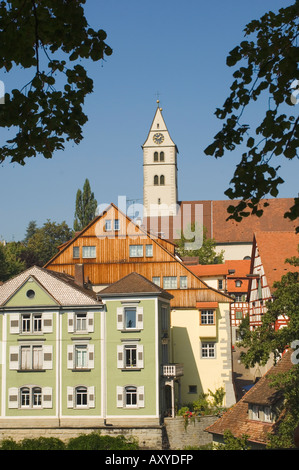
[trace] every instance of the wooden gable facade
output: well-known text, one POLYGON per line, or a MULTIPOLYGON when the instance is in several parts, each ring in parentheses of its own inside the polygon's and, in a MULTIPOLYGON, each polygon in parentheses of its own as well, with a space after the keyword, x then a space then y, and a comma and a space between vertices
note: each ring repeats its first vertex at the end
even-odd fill
POLYGON ((45 265, 47 269, 75 276, 75 265, 84 265, 84 279, 92 284, 94 290, 99 292, 105 287, 119 280, 132 272, 136 272, 150 280, 156 283, 173 295, 171 303, 171 308, 196 308, 196 302, 232 302, 231 297, 211 288, 194 274, 178 257, 175 252, 175 245, 169 241, 156 237, 145 231, 137 225, 127 216, 118 209, 113 203, 107 209, 97 217, 71 240, 60 247, 59 252, 45 265))

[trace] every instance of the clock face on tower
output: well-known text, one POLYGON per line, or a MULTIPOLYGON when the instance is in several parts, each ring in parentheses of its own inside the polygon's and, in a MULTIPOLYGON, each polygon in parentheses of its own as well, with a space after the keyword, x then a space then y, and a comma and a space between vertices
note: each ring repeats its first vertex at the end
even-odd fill
POLYGON ((164 137, 163 134, 160 133, 156 133, 155 135, 154 133, 153 140, 156 144, 160 144, 164 141, 164 137))

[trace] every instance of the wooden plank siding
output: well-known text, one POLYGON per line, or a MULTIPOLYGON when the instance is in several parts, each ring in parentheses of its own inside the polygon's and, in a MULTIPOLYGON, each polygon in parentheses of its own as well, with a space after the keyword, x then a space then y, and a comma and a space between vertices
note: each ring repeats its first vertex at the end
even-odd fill
POLYGON ((143 230, 135 224, 115 206, 111 204, 105 212, 96 218, 84 229, 71 240, 60 247, 60 251, 45 265, 46 269, 66 273, 75 276, 75 264, 84 264, 84 277, 89 280, 96 290, 100 291, 101 287, 109 285, 117 281, 131 272, 137 272, 152 281, 154 277, 159 277, 161 287, 163 287, 163 276, 177 276, 177 289, 165 289, 174 296, 171 302, 172 308, 194 308, 197 301, 216 302, 232 302, 232 298, 209 287, 186 267, 175 254, 175 246, 166 240, 156 238, 143 230), (130 257, 130 245, 143 245, 143 257, 130 257), (111 220, 113 225, 113 220, 118 220, 119 230, 105 231, 105 220, 111 220), (91 258, 82 258, 83 247, 95 247, 95 256, 91 258), (187 277, 187 288, 180 289, 180 276, 187 277), (146 245, 152 245, 152 256, 146 256, 146 245), (73 252, 75 246, 79 252, 79 256, 74 259, 73 252))

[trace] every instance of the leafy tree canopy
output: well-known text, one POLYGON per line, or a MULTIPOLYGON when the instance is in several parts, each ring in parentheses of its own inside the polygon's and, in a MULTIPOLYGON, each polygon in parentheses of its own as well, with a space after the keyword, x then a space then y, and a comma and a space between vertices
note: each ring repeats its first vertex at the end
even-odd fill
POLYGON ((177 251, 180 256, 185 257, 198 257, 198 262, 203 265, 212 264, 220 264, 224 262, 224 252, 223 250, 219 253, 216 252, 216 240, 207 237, 207 231, 206 227, 202 227, 196 223, 192 223, 186 230, 181 232, 181 238, 177 242, 177 251), (199 239, 201 239, 202 243, 200 247, 197 247, 199 239), (189 234, 187 239, 185 235, 185 231, 188 235, 189 234), (191 249, 194 244, 195 248, 191 249))
MULTIPOLYGON (((231 51, 227 59, 227 66, 234 67, 239 63, 239 67, 233 74, 234 80, 230 88, 231 92, 221 109, 217 109, 215 113, 218 118, 225 121, 221 130, 215 135, 214 140, 204 151, 209 156, 222 157, 226 151, 232 151, 242 145, 246 148, 231 180, 231 187, 224 193, 231 199, 242 199, 236 206, 231 205, 228 210, 229 218, 240 221, 251 213, 261 217, 263 211, 262 206, 258 204, 265 196, 277 197, 280 185, 284 182, 279 173, 278 157, 282 156, 291 161, 299 156, 297 152, 299 142, 298 109, 299 70, 298 65, 299 49, 297 41, 298 35, 299 0, 296 0, 293 5, 280 9, 276 15, 271 11, 262 16, 259 20, 253 20, 245 28, 245 35, 249 39, 243 41, 231 51), (255 129, 250 129, 250 125, 244 120, 245 111, 258 100, 265 100, 269 107, 255 129)), ((294 204, 284 216, 293 220, 299 217, 299 198, 295 198, 294 204)))
POLYGON ((78 144, 82 139, 82 127, 88 119, 82 108, 86 95, 93 91, 93 80, 88 77, 85 68, 78 62, 84 59, 98 61, 111 54, 112 50, 106 43, 106 32, 100 29, 97 31, 89 27, 82 8, 87 0, 11 0, 0 2, 0 69, 13 73, 16 68, 27 69, 32 73, 29 81, 21 90, 15 89, 5 95, 5 104, 0 107, 0 126, 15 131, 15 136, 7 141, 0 149, 0 161, 10 158, 12 162, 25 163, 25 158, 42 155, 46 158, 51 158, 56 150, 64 149, 65 141, 72 141, 78 144))

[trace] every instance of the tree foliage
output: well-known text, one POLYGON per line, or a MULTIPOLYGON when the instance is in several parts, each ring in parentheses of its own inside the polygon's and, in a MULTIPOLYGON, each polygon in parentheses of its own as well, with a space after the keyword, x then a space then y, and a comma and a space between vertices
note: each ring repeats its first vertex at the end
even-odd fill
MULTIPOLYGON (((219 253, 216 252, 216 241, 212 238, 207 237, 207 230, 205 227, 201 227, 197 224, 193 223, 190 230, 186 230, 181 232, 181 238, 177 242, 177 251, 180 256, 185 257, 198 257, 199 263, 203 265, 212 264, 219 264, 223 263, 224 259, 224 252, 223 250, 219 253), (189 245, 192 247, 192 242, 196 239, 202 239, 202 244, 199 248, 191 249, 185 247, 189 245), (189 235, 195 234, 192 240, 187 239, 184 232, 191 234, 189 235)), ((195 242, 194 245, 198 245, 195 242)))
MULTIPOLYGON (((298 157, 299 132, 298 101, 296 97, 298 93, 294 88, 299 88, 299 73, 298 64, 299 50, 297 42, 298 34, 299 0, 296 0, 293 5, 280 9, 276 15, 271 11, 262 16, 259 20, 253 20, 245 28, 245 40, 232 50, 227 58, 227 65, 231 67, 240 66, 233 74, 234 80, 230 88, 231 92, 221 109, 217 109, 215 113, 218 118, 225 121, 221 130, 214 136, 214 142, 205 149, 205 153, 218 158, 244 144, 245 151, 231 181, 231 187, 224 193, 231 199, 242 199, 237 205, 228 207, 229 218, 240 221, 251 213, 261 217, 263 210, 260 201, 266 196, 277 197, 280 185, 284 182, 279 173, 278 157, 283 156, 289 161, 298 157), (245 110, 250 109, 250 105, 265 99, 269 107, 255 129, 251 129, 249 124, 244 121, 245 110)), ((284 215, 294 221, 299 216, 299 198, 295 198, 293 207, 284 215)))
POLYGON ((111 54, 112 50, 106 43, 106 32, 100 29, 97 31, 89 27, 82 8, 87 0, 2 0, 0 4, 0 68, 12 73, 20 67, 25 78, 24 68, 30 70, 30 78, 21 89, 13 89, 11 93, 5 93, 5 104, 0 107, 0 126, 15 131, 15 136, 7 141, 0 149, 0 161, 10 158, 12 162, 25 163, 25 158, 42 155, 46 158, 52 158, 54 151, 64 149, 65 141, 72 141, 78 144, 82 139, 82 127, 88 119, 82 108, 87 94, 93 92, 93 80, 88 77, 85 69, 81 63, 83 58, 98 61, 111 54))
MULTIPOLYGON (((252 331, 243 324, 241 346, 248 348, 247 352, 242 354, 241 359, 246 367, 253 367, 256 363, 265 365, 272 354, 276 362, 287 347, 293 347, 298 344, 299 340, 298 336, 299 328, 299 271, 288 271, 280 280, 274 284, 275 291, 273 296, 273 300, 267 302, 267 312, 263 315, 261 326, 252 331), (287 318, 288 322, 286 327, 279 329, 274 328, 278 318, 283 316, 287 318)), ((276 431, 274 435, 269 435, 268 448, 290 448, 294 447, 294 430, 299 423, 299 359, 294 360, 293 367, 287 372, 275 375, 271 379, 271 386, 274 387, 282 393, 284 397, 284 411, 283 419, 279 420, 276 431)), ((299 264, 299 257, 294 257, 285 261, 297 268, 299 264)))
POLYGON ((76 204, 74 226, 74 230, 79 231, 83 229, 95 216, 97 206, 97 202, 94 196, 94 194, 91 190, 90 184, 88 179, 86 179, 83 188, 82 192, 79 188, 76 195, 76 204))

